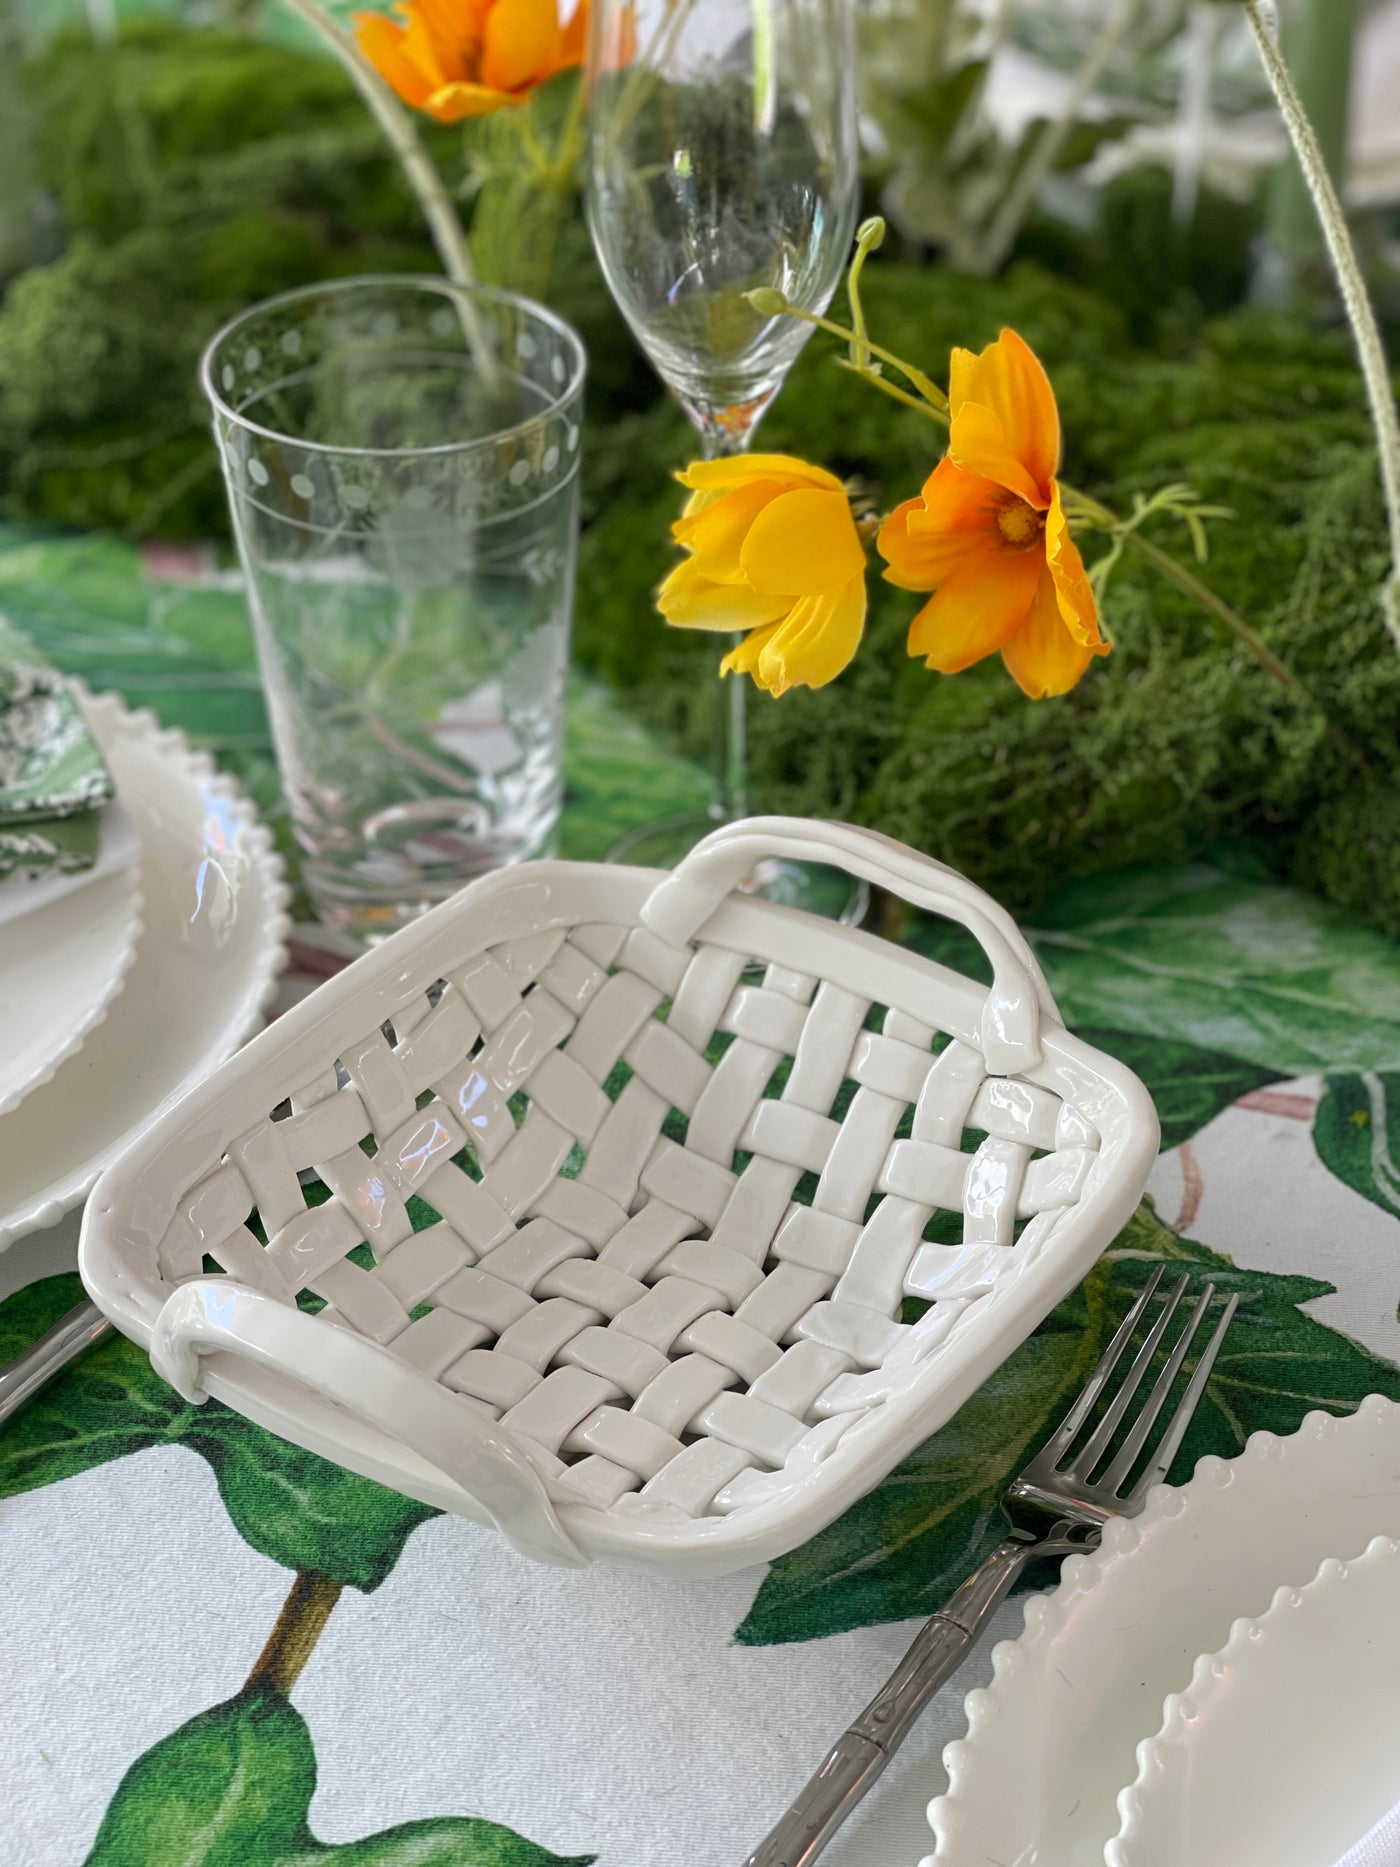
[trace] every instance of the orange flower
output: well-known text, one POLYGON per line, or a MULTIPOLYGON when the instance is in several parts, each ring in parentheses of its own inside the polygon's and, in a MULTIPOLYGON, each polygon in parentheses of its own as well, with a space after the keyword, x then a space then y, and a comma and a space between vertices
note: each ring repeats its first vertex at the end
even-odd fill
POLYGON ((556 73, 582 63, 587 21, 587 0, 581 0, 565 28, 560 25, 556 0, 401 0, 396 19, 379 12, 356 13, 354 24, 360 48, 395 92, 405 102, 445 124, 485 115, 524 100, 533 88, 556 73))
POLYGON ((942 673, 956 673, 998 650, 1016 682, 1032 699, 1066 692, 1078 682, 1094 656, 1110 652, 1099 630, 1095 597, 1064 516, 1059 485, 1060 423, 1053 391, 1042 364, 1020 336, 1009 328, 980 354, 954 349, 950 377, 951 432, 948 451, 917 497, 896 508, 881 529, 877 546, 888 564, 886 579, 905 589, 934 592, 911 624, 908 650, 942 673))

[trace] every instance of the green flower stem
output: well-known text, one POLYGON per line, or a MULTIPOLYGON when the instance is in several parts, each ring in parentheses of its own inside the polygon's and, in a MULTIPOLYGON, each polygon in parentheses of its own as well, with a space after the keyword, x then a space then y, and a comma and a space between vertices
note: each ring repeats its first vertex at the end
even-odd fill
POLYGON ((551 180, 561 193, 568 191, 572 183, 582 150, 582 129, 584 98, 584 82, 581 71, 576 78, 573 95, 560 128, 551 173, 551 180))
POLYGON ((314 1573, 298 1572, 268 1639, 245 1683, 244 1690, 269 1689, 287 1696, 306 1665, 344 1586, 314 1573))
POLYGON ((1379 329, 1344 213, 1317 138, 1259 0, 1243 0, 1261 58, 1316 208, 1354 336, 1376 436, 1392 554, 1392 573, 1381 593, 1382 608, 1396 648, 1400 648, 1400 420, 1379 329))
POLYGON ((844 358, 837 360, 840 367, 846 368, 883 393, 907 407, 941 425, 947 431, 948 418, 945 412, 934 407, 925 400, 909 393, 867 367, 862 367, 844 358))
POLYGON ((421 207, 448 277, 458 285, 471 286, 477 282, 465 234, 446 188, 407 111, 347 30, 320 5, 318 0, 284 0, 287 4, 323 41, 343 65, 386 136, 421 207))
POLYGON ((864 222, 858 231, 856 251, 847 272, 847 294, 850 307, 853 336, 849 360, 855 369, 863 372, 868 370, 870 354, 864 309, 860 291, 860 275, 871 252, 878 250, 885 238, 886 224, 878 215, 864 222))
MULTIPOLYGON (((865 338, 858 338, 855 331, 833 320, 800 308, 783 299, 781 294, 770 288, 760 288, 744 295, 762 315, 789 315, 838 337, 851 346, 861 344, 873 356, 895 368, 911 382, 922 397, 936 410, 947 411, 947 395, 921 371, 896 355, 865 338), (771 311, 767 306, 779 300, 771 311)), ((885 386, 881 379, 868 369, 860 372, 879 386, 885 386)))

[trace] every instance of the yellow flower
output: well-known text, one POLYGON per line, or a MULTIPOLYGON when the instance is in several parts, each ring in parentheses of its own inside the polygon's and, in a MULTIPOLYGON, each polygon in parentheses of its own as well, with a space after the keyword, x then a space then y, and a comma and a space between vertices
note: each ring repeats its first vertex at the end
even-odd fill
POLYGON ((587 21, 587 0, 581 0, 566 28, 560 25, 556 0, 402 0, 395 19, 381 12, 357 13, 353 22, 361 50, 402 100, 445 124, 481 116, 523 101, 534 87, 558 72, 582 63, 587 21))
POLYGON ((672 533, 690 554, 663 582, 656 599, 661 614, 675 626, 721 631, 748 631, 743 642, 722 660, 721 673, 749 673, 758 685, 777 697, 793 686, 821 687, 839 675, 854 656, 862 635, 866 608, 865 554, 842 482, 825 470, 788 456, 760 454, 693 463, 678 476, 692 494, 672 533))
POLYGON ((888 580, 905 589, 934 592, 911 624, 908 651, 942 673, 955 673, 999 650, 1009 672, 1031 698, 1064 693, 1078 682, 1094 656, 1110 652, 1099 630, 1095 597, 1064 515, 1059 484, 1060 426, 1055 396, 1043 367, 1024 340, 1009 328, 979 355, 955 348, 950 373, 951 432, 948 451, 917 498, 903 503, 884 523, 878 541, 888 580))

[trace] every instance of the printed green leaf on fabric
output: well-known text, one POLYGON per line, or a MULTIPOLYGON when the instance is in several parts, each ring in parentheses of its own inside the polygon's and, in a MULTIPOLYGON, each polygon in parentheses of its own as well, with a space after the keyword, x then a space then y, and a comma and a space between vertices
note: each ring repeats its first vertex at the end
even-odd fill
MULTIPOLYGON (((164 724, 178 726, 215 755, 252 793, 266 816, 284 814, 246 600, 238 589, 149 578, 136 548, 113 537, 31 537, 12 528, 0 528, 0 607, 52 662, 98 689, 118 689, 133 706, 151 706, 164 724)), ((599 860, 624 831, 651 817, 704 807, 711 791, 708 774, 650 735, 619 709, 603 688, 574 671, 570 678, 565 718, 566 800, 559 830, 559 852, 570 859, 599 860)), ((442 697, 440 675, 444 642, 457 626, 454 612, 438 619, 426 613, 414 649, 424 668, 423 690, 435 709, 442 697)), ((369 631, 360 632, 358 658, 338 670, 349 688, 362 685, 375 652, 369 631)), ((320 647, 345 649, 344 627, 320 647)), ((298 853, 287 836, 282 848, 295 867, 298 853)))
POLYGON ((1161 1125, 1161 1151, 1168 1151, 1190 1139, 1226 1108, 1251 1091, 1277 1079, 1276 1071, 1180 1039, 1079 1025, 1076 1034, 1100 1050, 1126 1064, 1140 1077, 1154 1100, 1161 1125))
POLYGON ((319 1843, 309 1827, 308 1814, 316 1783, 316 1760, 307 1723, 284 1696, 272 1691, 252 1690, 203 1712, 157 1743, 127 1770, 107 1810, 84 1867, 265 1867, 588 1867, 594 1856, 561 1857, 497 1824, 477 1817, 450 1816, 404 1823, 361 1840, 338 1844, 319 1843))
POLYGON ((1212 1280, 1221 1292, 1239 1292, 1240 1308, 1172 1474, 1180 1482, 1206 1452, 1233 1457, 1255 1430, 1291 1433, 1311 1409, 1349 1413, 1372 1391, 1400 1399, 1400 1369, 1311 1317, 1300 1306, 1332 1291, 1324 1280, 1237 1268, 1229 1258, 1172 1231, 1146 1202, 1093 1272, 945 1426, 825 1531, 772 1566, 735 1637, 748 1645, 804 1640, 933 1611, 995 1544, 1004 1528, 997 1504, 1006 1485, 1062 1418, 1156 1263, 1188 1274, 1193 1291, 1212 1280))
POLYGON ((1314 1141, 1319 1157, 1340 1180, 1387 1212, 1400 1218, 1400 1073, 1362 1072, 1329 1076, 1314 1119, 1314 1141))
POLYGON ((1257 1064, 1280 1080, 1325 1069, 1400 1069, 1400 977, 1393 943, 1316 900, 1281 886, 1231 877, 1202 864, 1104 877, 1066 890, 1037 914, 1029 932, 1063 1015, 1071 1027, 1096 1026, 1173 1038, 1257 1064))
MULTIPOLYGON (((144 1351, 122 1336, 111 1337, 70 1366, 0 1429, 0 1497, 34 1489, 150 1447, 182 1445, 199 1454, 211 1466, 225 1507, 237 1531, 254 1549, 289 1569, 309 1571, 369 1592, 391 1571, 411 1530, 437 1512, 282 1440, 215 1401, 191 1407, 155 1374, 144 1351)), ((22 1351, 84 1295, 77 1276, 61 1275, 30 1285, 0 1304, 0 1365, 22 1351)))

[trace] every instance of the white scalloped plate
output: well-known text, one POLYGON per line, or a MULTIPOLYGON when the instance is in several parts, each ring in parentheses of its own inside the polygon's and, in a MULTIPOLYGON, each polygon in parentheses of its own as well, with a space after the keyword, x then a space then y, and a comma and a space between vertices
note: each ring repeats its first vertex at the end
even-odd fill
POLYGON ((944 1751, 950 1788, 928 1808, 938 1846, 924 1867, 1102 1867, 1105 1847, 1118 1830, 1116 1795, 1136 1775, 1135 1746, 1160 1728, 1163 1699, 1187 1686, 1196 1657, 1222 1647, 1236 1618, 1263 1613, 1278 1587, 1306 1583, 1327 1555, 1351 1555, 1376 1535, 1400 1536, 1400 1405, 1373 1395, 1348 1419, 1312 1412, 1289 1439, 1257 1433, 1235 1460, 1205 1457, 1186 1486, 1154 1490, 1141 1517, 1109 1524, 1099 1553, 1069 1558, 1054 1592, 1028 1599, 1022 1637, 996 1646, 992 1683, 967 1697, 968 1735, 944 1751))
POLYGON ((149 712, 132 713, 116 695, 93 696, 78 688, 78 698, 141 838, 144 925, 124 988, 78 1050, 0 1122, 0 1247, 59 1218, 84 1198, 100 1173, 163 1108, 233 1052, 257 1026, 284 963, 288 892, 270 834, 241 790, 176 731, 162 729, 149 712))
POLYGON ((134 867, 102 876, 0 926, 0 1028, 5 1036, 0 1058, 0 1116, 15 1110, 30 1093, 52 1079, 60 1065, 76 1053, 108 1013, 135 958, 141 926, 142 899, 139 874, 134 867))
POLYGON ((1280 1588, 1262 1617, 1237 1620, 1223 1649, 1198 1658, 1186 1691, 1167 1698, 1159 1734, 1138 1744, 1138 1778, 1117 1798, 1121 1827, 1103 1857, 1109 1867, 1328 1867, 1353 1847, 1400 1800, 1400 1543, 1379 1536, 1354 1561, 1325 1560, 1310 1584, 1280 1588))

